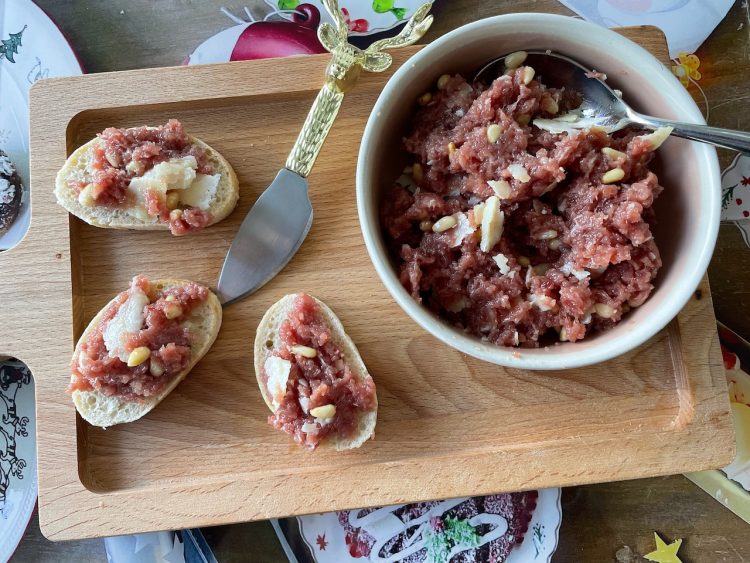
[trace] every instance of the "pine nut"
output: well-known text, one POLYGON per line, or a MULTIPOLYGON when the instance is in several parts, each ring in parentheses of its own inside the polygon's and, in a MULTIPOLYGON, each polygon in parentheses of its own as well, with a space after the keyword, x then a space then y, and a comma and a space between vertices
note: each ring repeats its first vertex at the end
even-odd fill
POLYGON ((414 163, 412 167, 412 176, 415 182, 420 183, 423 181, 423 177, 424 175, 422 166, 418 163, 414 163))
POLYGON ((555 230, 546 230, 542 232, 536 237, 539 240, 549 240, 556 239, 559 233, 555 230))
POLYGON ((623 169, 618 167, 610 170, 605 173, 602 177, 602 184, 611 184, 619 181, 623 179, 625 175, 623 169))
POLYGON ((176 221, 180 220, 182 216, 182 210, 179 209, 175 209, 170 212, 169 220, 173 222, 176 221))
POLYGON ((432 100, 432 96, 431 92, 427 92, 418 97, 417 101, 420 106, 424 106, 428 105, 431 101, 432 100))
POLYGON ((503 133, 503 128, 499 125, 493 123, 487 127, 486 135, 489 142, 495 144, 503 133))
POLYGON ((552 97, 546 96, 542 98, 540 106, 542 110, 548 113, 552 114, 556 114, 559 110, 559 106, 557 102, 552 97))
POLYGON ((450 142, 447 147, 449 155, 453 155, 456 151, 456 147, 455 143, 451 142, 450 142))
POLYGON ((308 358, 315 358, 317 355, 317 351, 313 348, 307 346, 301 345, 295 345, 290 347, 290 351, 294 354, 302 356, 308 358))
POLYGON ((529 124, 530 120, 530 116, 527 114, 521 114, 523 115, 519 115, 516 119, 516 122, 521 126, 526 126, 529 124))
POLYGON ((173 210, 177 208, 179 204, 179 193, 175 190, 169 190, 166 195, 166 204, 169 210, 173 210))
POLYGON ((428 220, 424 220, 420 222, 419 227, 421 231, 426 232, 432 230, 434 224, 432 221, 428 220))
POLYGON ((450 229, 457 225, 457 221, 455 217, 451 216, 445 216, 434 223, 432 228, 433 232, 437 233, 441 233, 450 229))
POLYGON ((610 319, 615 313, 615 309, 607 304, 601 303, 597 303, 594 305, 595 313, 603 318, 610 319))
POLYGON ((524 256, 519 256, 517 260, 519 264, 523 267, 528 267, 530 264, 530 259, 524 256))
POLYGON ((612 159, 617 159, 621 158, 625 159, 627 158, 627 154, 609 147, 605 147, 600 150, 604 155, 612 159))
POLYGON ((506 55, 504 60, 505 64, 505 68, 511 70, 518 68, 526 59, 528 55, 526 51, 517 51, 506 55))
POLYGON ((134 367, 139 365, 149 359, 151 352, 149 348, 145 346, 141 346, 136 348, 129 354, 127 362, 127 367, 134 367))
POLYGON ((181 316, 183 312, 182 307, 178 304, 173 302, 169 302, 164 306, 164 311, 166 318, 171 320, 177 318, 181 316))
POLYGON ((532 67, 528 66, 524 67, 522 76, 523 84, 528 85, 533 79, 535 75, 535 71, 532 67))
POLYGON ((451 77, 447 74, 442 74, 439 78, 437 82, 437 88, 440 90, 444 89, 451 77))
POLYGON ((332 404, 328 404, 310 409, 309 413, 314 417, 322 419, 329 419, 334 417, 336 413, 336 406, 332 404))
POLYGON ((561 241, 559 239, 555 238, 549 242, 549 248, 553 250, 557 250, 559 249, 561 245, 561 241))

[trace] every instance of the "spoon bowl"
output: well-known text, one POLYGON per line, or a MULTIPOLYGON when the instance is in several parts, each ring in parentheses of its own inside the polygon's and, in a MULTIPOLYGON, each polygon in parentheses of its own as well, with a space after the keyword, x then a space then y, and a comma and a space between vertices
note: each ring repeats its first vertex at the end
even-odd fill
POLYGON ((622 99, 620 94, 606 84, 606 75, 585 66, 570 57, 548 50, 530 50, 515 52, 495 59, 481 67, 475 76, 475 81, 488 84, 506 72, 506 58, 512 55, 516 66, 525 52, 526 57, 519 63, 535 69, 535 76, 541 79, 548 87, 577 91, 582 97, 581 105, 575 110, 554 119, 534 119, 534 125, 555 133, 598 126, 611 133, 632 125, 651 130, 666 128, 675 136, 703 142, 741 152, 750 153, 750 133, 668 120, 650 116, 636 112, 622 99))

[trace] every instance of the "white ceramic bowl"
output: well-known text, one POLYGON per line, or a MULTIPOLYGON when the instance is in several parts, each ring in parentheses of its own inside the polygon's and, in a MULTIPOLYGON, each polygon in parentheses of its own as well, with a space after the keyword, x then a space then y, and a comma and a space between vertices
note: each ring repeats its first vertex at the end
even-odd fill
POLYGON ((608 84, 623 91, 624 97, 635 109, 657 116, 695 123, 705 123, 701 113, 686 90, 667 68, 643 48, 612 31, 577 19, 547 14, 514 14, 489 18, 466 25, 429 44, 399 68, 387 84, 374 107, 363 136, 357 167, 357 194, 358 212, 366 246, 382 282, 403 310, 423 328, 448 345, 477 358, 500 365, 530 369, 556 369, 576 367, 605 361, 635 348, 666 326, 690 299, 708 265, 718 233, 720 210, 720 177, 716 151, 710 146, 671 137, 659 150, 656 171, 665 189, 655 204, 658 223, 654 231, 664 264, 655 283, 656 288, 645 304, 629 313, 615 328, 574 343, 565 343, 541 349, 516 349, 488 344, 453 327, 413 300, 400 283, 383 238, 378 216, 382 192, 393 184, 407 160, 401 142, 418 95, 433 88, 437 78, 444 73, 460 73, 469 78, 484 63, 503 54, 522 49, 553 49, 608 75, 608 84))

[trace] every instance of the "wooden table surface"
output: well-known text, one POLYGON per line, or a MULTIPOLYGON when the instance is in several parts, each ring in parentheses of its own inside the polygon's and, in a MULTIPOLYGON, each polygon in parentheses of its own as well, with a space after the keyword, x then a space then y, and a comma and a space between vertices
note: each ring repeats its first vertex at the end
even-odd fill
MULTIPOLYGON (((750 558, 750 527, 682 476, 674 476, 571 488, 563 491, 563 521, 555 562, 616 562, 615 553, 625 545, 641 555, 653 549, 652 531, 657 530, 667 539, 685 538, 680 553, 684 562, 742 562, 750 558)), ((230 22, 218 9, 223 5, 238 15, 246 5, 252 9, 262 5, 260 0, 234 1, 136 0, 103 2, 95 0, 35 0, 62 28, 89 73, 179 64, 204 39, 229 26, 230 22)), ((750 95, 748 91, 750 68, 750 12, 737 0, 724 20, 697 52, 701 62, 703 96, 692 84, 690 90, 712 125, 750 130, 750 95)), ((722 225, 716 250, 709 271, 717 318, 745 338, 750 340, 750 251, 733 225, 722 225)), ((430 41, 461 25, 484 17, 520 11, 571 14, 558 0, 438 0, 433 10, 436 20, 425 40, 430 41)), ((220 561, 284 561, 284 557, 267 522, 212 528, 205 532, 220 561)), ((99 540, 53 544, 42 537, 34 520, 21 543, 12 561, 106 561, 103 543, 99 540)), ((734 158, 730 151, 719 151, 722 169, 734 158)), ((638 558, 623 561, 646 561, 638 558)))

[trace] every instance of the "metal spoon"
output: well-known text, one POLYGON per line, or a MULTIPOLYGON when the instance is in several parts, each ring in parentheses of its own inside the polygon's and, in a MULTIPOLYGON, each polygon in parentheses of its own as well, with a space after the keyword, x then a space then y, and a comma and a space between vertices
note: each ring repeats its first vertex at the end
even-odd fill
MULTIPOLYGON (((636 112, 623 101, 615 91, 588 69, 574 60, 558 53, 540 50, 528 50, 523 65, 532 67, 547 87, 563 88, 576 91, 582 95, 583 103, 574 113, 554 119, 535 119, 534 125, 555 132, 599 126, 611 133, 632 124, 651 130, 671 126, 673 135, 750 154, 750 133, 688 123, 683 123, 649 116, 636 112)), ((490 62, 477 72, 474 80, 488 84, 506 71, 506 55, 490 62)), ((522 57, 514 53, 515 63, 522 57)))

